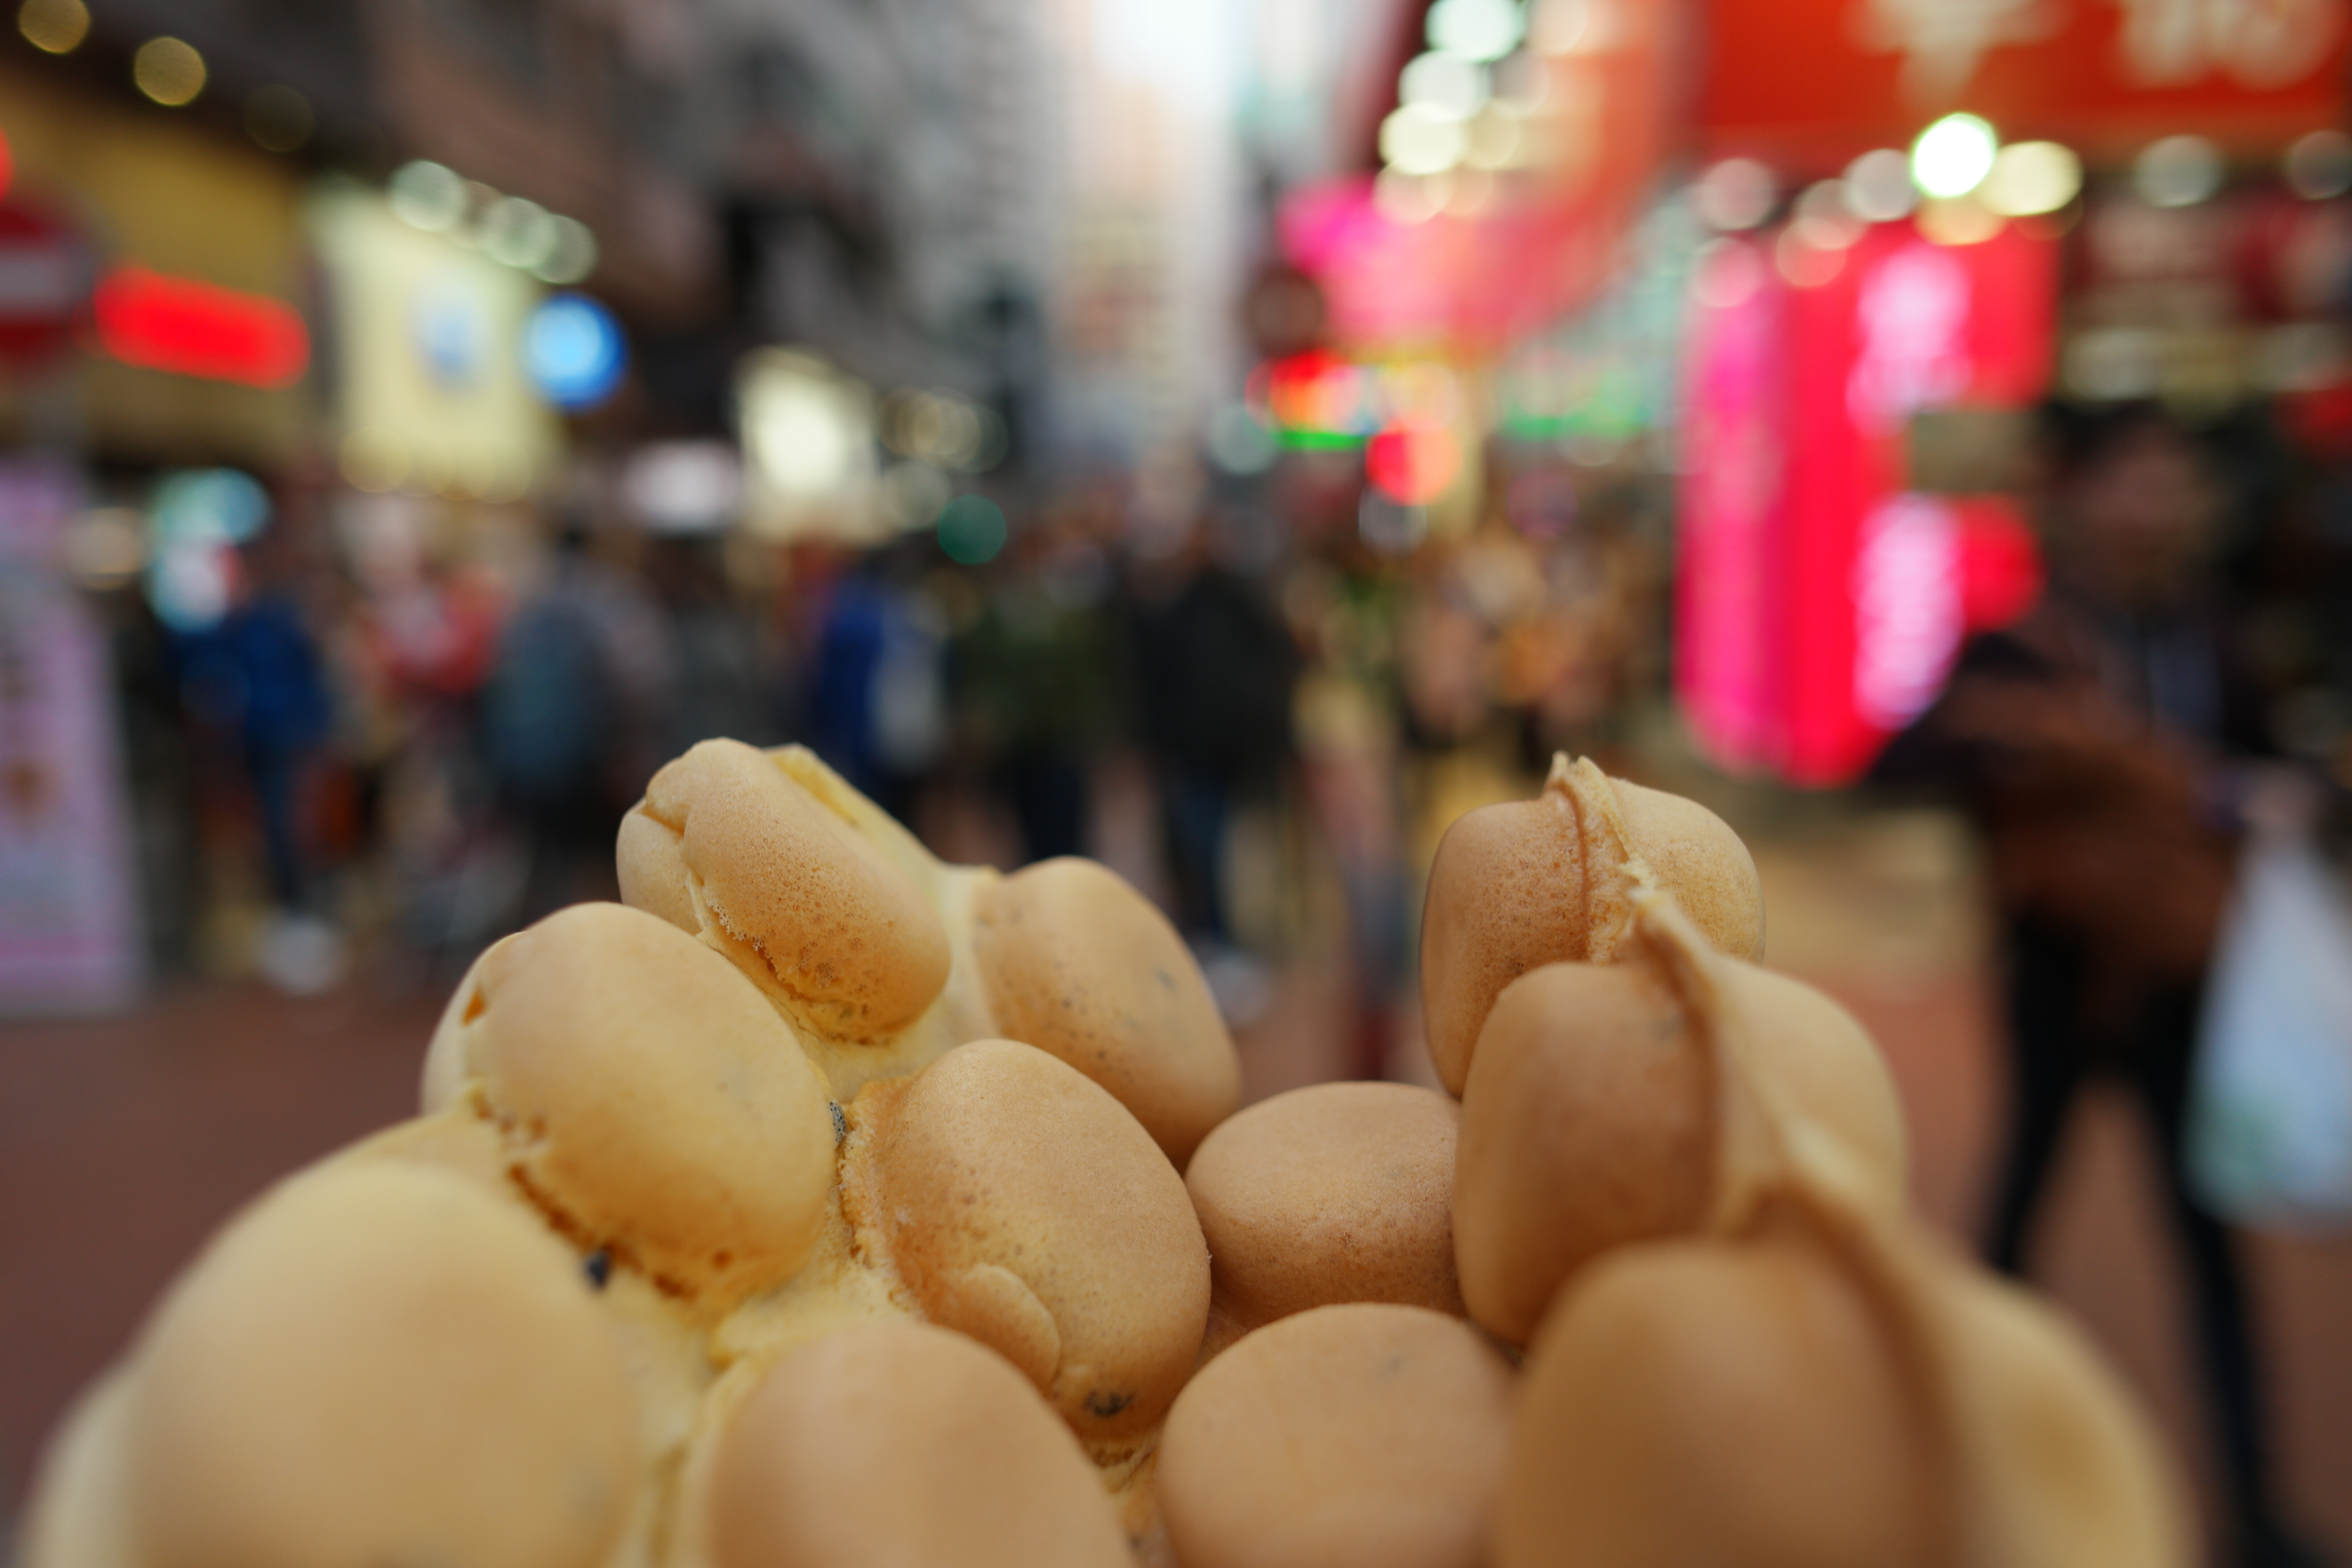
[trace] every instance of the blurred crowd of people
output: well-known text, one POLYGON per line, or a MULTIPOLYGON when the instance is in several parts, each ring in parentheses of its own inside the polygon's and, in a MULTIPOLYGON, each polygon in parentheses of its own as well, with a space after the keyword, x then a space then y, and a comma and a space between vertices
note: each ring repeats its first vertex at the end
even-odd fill
POLYGON ((1376 552, 1352 526, 1316 529, 1213 497, 1181 529, 1137 529, 1122 497, 1087 491, 1017 514, 1003 552, 981 566, 956 564, 924 533, 870 546, 650 533, 580 512, 458 514, 409 497, 280 498, 277 523, 242 548, 233 606, 205 630, 171 630, 130 590, 110 596, 153 946, 164 968, 255 971, 297 991, 332 983, 357 952, 375 948, 445 968, 563 901, 614 895, 610 850, 615 823, 661 763, 708 737, 805 744, 949 858, 1007 865, 1082 852, 1109 859, 1163 900, 1236 1014, 1263 1005, 1269 963, 1341 927, 1360 1018, 1360 1068, 1381 1070, 1409 963, 1413 879, 1457 810, 1538 776, 1552 747, 1605 747, 1631 694, 1658 689, 1664 559, 1658 509, 1633 502, 1583 528, 1532 536, 1502 521, 1406 555, 1376 552))

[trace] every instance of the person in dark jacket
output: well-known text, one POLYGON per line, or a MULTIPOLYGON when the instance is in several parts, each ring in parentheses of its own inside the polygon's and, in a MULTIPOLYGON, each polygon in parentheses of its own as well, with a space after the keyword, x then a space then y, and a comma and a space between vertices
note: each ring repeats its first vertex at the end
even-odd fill
POLYGON ((2018 1273, 2079 1091, 2095 1075, 2118 1078, 2139 1103, 2160 1154, 2163 1192, 2190 1288, 2199 1359, 2223 1468, 2235 1560, 2248 1568, 2285 1568, 2326 1561, 2283 1524, 2271 1483, 2262 1384, 2235 1239, 2188 1184, 2183 1148, 2201 996, 2232 878, 2235 847, 2227 762, 2264 748, 2263 694, 2242 661, 2231 609, 2210 587, 2219 495, 2198 443, 2158 410, 2134 407, 2053 419, 2056 483, 2051 499, 2050 585, 2042 602, 2017 626, 1976 638, 1964 651, 1945 695, 1880 761, 1881 781, 1957 784, 1986 842, 2005 945, 2012 1110, 1985 1245, 1995 1267, 2018 1273))

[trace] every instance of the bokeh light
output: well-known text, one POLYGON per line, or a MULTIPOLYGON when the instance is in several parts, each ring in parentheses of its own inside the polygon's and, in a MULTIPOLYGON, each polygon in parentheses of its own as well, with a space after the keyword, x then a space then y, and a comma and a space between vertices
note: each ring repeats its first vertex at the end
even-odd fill
POLYGON ((1517 47, 1524 31, 1524 18, 1516 0, 1436 0, 1426 16, 1426 37, 1432 47, 1482 61, 1498 60, 1517 47))
POLYGON ((2053 213, 2071 203, 2082 190, 2083 170, 2079 156, 2065 145, 2047 140, 2012 143, 2000 149, 1978 196, 1992 213, 2011 218, 2053 213))
POLYGON ((2283 163, 2284 176, 2293 191, 2306 200, 2328 200, 2352 190, 2352 136, 2340 130, 2330 128, 2309 132, 2294 142, 2285 153, 2283 163))
POLYGON ((1916 219, 1920 233, 1936 245, 1961 247, 1983 243, 2000 234, 2005 226, 2004 218, 1986 205, 1978 191, 1956 197, 1931 197, 1922 203, 1916 219))
POLYGON ((1390 113, 1381 124, 1379 149, 1385 163, 1404 174, 1423 175, 1442 173, 1458 163, 1465 148, 1465 133, 1461 121, 1433 112, 1423 106, 1408 104, 1390 113))
POLYGON ((553 218, 554 239, 547 259, 532 270, 543 281, 561 286, 583 282, 593 273, 599 258, 599 247, 592 231, 577 219, 560 216, 553 218))
POLYGON ((1399 425, 1381 430, 1371 437, 1366 447, 1366 471, 1370 482, 1391 499, 1413 506, 1428 505, 1450 489, 1463 470, 1462 444, 1451 431, 1442 426, 1399 425))
POLYGON ((1528 41, 1536 53, 1559 57, 1574 54, 1605 41, 1601 36, 1609 30, 1596 23, 1594 0, 1531 0, 1528 23, 1528 41))
POLYGON ((177 471, 167 475, 157 485, 150 507, 151 523, 160 540, 239 544, 257 537, 270 521, 271 508, 267 492, 254 478, 235 468, 177 471))
POLYGON ((1444 209, 1449 184, 1446 174, 1415 174, 1392 167, 1383 170, 1374 182, 1374 200, 1377 210, 1391 222, 1409 226, 1426 222, 1444 209))
POLYGON ((296 89, 281 84, 264 86, 247 97, 243 117, 248 135, 266 150, 280 153, 295 153, 309 142, 315 128, 315 114, 308 99, 296 89))
POLYGON ((936 466, 918 460, 907 460, 890 466, 879 481, 879 503, 886 521, 900 531, 916 531, 931 527, 952 497, 952 486, 947 475, 936 466))
POLYGON ((21 35, 35 47, 49 54, 61 55, 73 51, 87 37, 90 24, 89 13, 80 0, 26 0, 18 11, 18 27, 21 35))
POLYGON ((982 496, 967 494, 954 499, 938 514, 937 537, 941 549, 951 559, 963 565, 982 565, 993 560, 1003 551, 1009 533, 1005 515, 995 503, 982 496))
POLYGON ((195 47, 173 37, 158 37, 142 45, 132 58, 133 79, 140 91, 154 101, 167 107, 181 107, 194 101, 202 92, 207 80, 206 64, 195 47))
POLYGON ((619 325, 606 307, 584 296, 565 293, 547 300, 535 310, 526 325, 523 342, 523 363, 533 383, 552 404, 566 410, 584 410, 602 403, 617 388, 626 363, 625 342, 619 325))
POLYGON ((1274 435, 1244 404, 1234 403, 1217 409, 1207 424, 1205 445, 1211 461, 1223 472, 1239 475, 1262 473, 1271 467, 1280 453, 1274 435))
POLYGON ((1466 120, 1486 103, 1491 92, 1488 70, 1482 63, 1444 50, 1432 50, 1418 57, 1406 66, 1400 79, 1400 102, 1446 119, 1466 120))
POLYGON ((495 260, 519 269, 535 271, 553 258, 559 241, 555 219, 544 207, 523 197, 507 196, 493 205, 485 216, 483 226, 483 248, 495 260))
POLYGON ((2218 193, 2226 176, 2226 166, 2219 146, 2208 139, 2189 133, 2162 138, 2144 149, 2133 165, 2133 186, 2144 201, 2157 207, 2176 208, 2200 205, 2218 193))
POLYGON ((138 512, 125 506, 96 509, 79 517, 67 538, 67 565, 77 582, 86 588, 100 592, 112 591, 131 584, 145 567, 149 554, 147 534, 138 512))
POLYGON ((394 215, 414 227, 431 232, 444 232, 455 226, 465 216, 467 200, 466 183, 455 171, 432 161, 417 160, 404 164, 394 172, 388 184, 387 198, 394 215))
POLYGON ((1845 181, 1833 179, 1818 182, 1802 194, 1796 204, 1796 216, 1790 232, 1798 235, 1805 245, 1817 251, 1842 252, 1860 240, 1866 226, 1854 214, 1845 181))
POLYGON ((1998 138, 1990 123, 1974 114, 1956 113, 1937 121, 1920 134, 1911 152, 1911 174, 1919 190, 1930 197, 1954 198, 1972 193, 1991 172, 1999 148, 1998 138))
POLYGON ((1819 247, 1809 240, 1802 223, 1790 226, 1779 236, 1773 251, 1776 268, 1791 286, 1802 289, 1819 288, 1833 280, 1843 269, 1846 259, 1844 247, 1819 247))
POLYGON ((1695 197, 1700 218, 1719 231, 1735 232, 1754 228, 1769 217, 1777 198, 1777 182, 1770 169, 1755 159, 1734 157, 1722 160, 1707 170, 1697 184, 1695 197))
POLYGON ((1842 181, 1843 197, 1855 216, 1869 223, 1895 222, 1910 216, 1917 207, 1918 191, 1913 182, 1909 157, 1900 150, 1884 147, 1860 155, 1850 163, 1842 181))

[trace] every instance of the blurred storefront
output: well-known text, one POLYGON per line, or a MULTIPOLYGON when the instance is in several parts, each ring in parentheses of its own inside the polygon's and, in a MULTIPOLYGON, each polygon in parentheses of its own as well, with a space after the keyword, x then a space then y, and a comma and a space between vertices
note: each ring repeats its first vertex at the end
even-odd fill
POLYGON ((518 501, 551 475, 564 441, 557 414, 528 374, 522 350, 526 327, 545 289, 530 272, 403 218, 384 195, 351 184, 323 190, 310 208, 318 251, 329 282, 334 327, 333 392, 341 473, 358 489, 381 492, 412 485, 426 491, 494 502, 518 501))
POLYGON ((299 171, 261 151, 126 104, 37 79, 10 67, 0 81, 8 106, 0 120, 15 163, 7 206, 39 216, 79 247, 89 313, 55 355, 29 355, 0 386, 0 416, 17 439, 80 448, 107 462, 279 466, 296 458, 310 431, 314 409, 303 384, 312 347, 300 310, 308 291, 299 171))
POLYGON ((1710 159, 1693 197, 1717 235, 1694 280, 1676 683, 1702 745, 1718 763, 1817 784, 1846 782, 1937 695, 1963 639, 2030 605, 2039 568, 2020 494, 2033 483, 2029 410, 2050 395, 2093 405, 2153 397, 2200 426, 2266 405, 2290 426, 2324 426, 2348 370, 2341 315, 2352 273, 2342 195, 2352 184, 2352 142, 2342 134, 2347 17, 2329 0, 2290 5, 1951 6, 1882 0, 1861 9, 1714 0, 1696 135, 1710 159))

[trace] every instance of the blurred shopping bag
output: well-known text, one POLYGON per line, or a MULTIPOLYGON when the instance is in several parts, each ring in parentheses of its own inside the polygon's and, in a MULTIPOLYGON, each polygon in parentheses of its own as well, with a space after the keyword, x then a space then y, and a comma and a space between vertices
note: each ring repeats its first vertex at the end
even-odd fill
POLYGON ((2188 1142, 2190 1182, 2215 1213, 2249 1226, 2294 1230, 2352 1226, 2352 889, 2301 828, 2271 824, 2250 836, 2242 857, 2238 887, 2222 931, 2206 997, 2188 1142))

